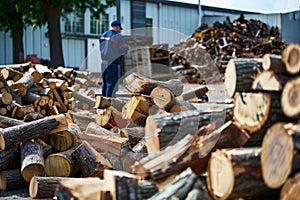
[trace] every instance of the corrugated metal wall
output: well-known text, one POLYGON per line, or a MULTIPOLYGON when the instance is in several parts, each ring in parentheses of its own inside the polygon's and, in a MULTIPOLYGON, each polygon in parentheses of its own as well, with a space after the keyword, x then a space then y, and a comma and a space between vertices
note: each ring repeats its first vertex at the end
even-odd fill
POLYGON ((283 38, 286 42, 287 43, 299 43, 300 45, 300 33, 299 35, 300 27, 300 12, 294 12, 292 13, 284 14, 282 17, 282 34, 283 38))
POLYGON ((12 63, 13 59, 12 38, 11 40, 9 33, 0 32, 0 65, 3 65, 8 63, 12 63))

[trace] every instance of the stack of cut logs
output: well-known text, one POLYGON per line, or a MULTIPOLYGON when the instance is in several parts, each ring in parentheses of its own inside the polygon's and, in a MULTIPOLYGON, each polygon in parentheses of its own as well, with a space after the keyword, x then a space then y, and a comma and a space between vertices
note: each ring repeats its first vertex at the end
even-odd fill
POLYGON ((204 70, 199 71, 195 65, 203 66, 207 65, 204 54, 207 53, 211 56, 215 63, 209 67, 217 66, 222 75, 225 71, 226 65, 230 59, 243 57, 241 58, 259 58, 268 53, 280 55, 285 46, 285 42, 279 39, 279 31, 277 26, 273 26, 268 30, 267 25, 259 20, 253 19, 246 20, 242 14, 240 17, 232 22, 230 20, 228 16, 223 24, 217 21, 208 26, 207 24, 203 24, 195 30, 193 35, 190 38, 186 39, 173 47, 170 54, 174 72, 183 76, 191 83, 200 83, 206 81, 201 74, 204 70), (178 67, 179 64, 182 67, 178 67))

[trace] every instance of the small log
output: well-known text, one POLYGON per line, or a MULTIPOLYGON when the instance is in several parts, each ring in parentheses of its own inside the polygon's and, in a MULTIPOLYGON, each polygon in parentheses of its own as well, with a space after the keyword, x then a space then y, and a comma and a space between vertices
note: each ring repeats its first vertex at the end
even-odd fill
POLYGON ((45 172, 44 167, 44 160, 43 155, 44 155, 42 147, 40 143, 28 141, 28 142, 23 143, 23 141, 20 146, 21 160, 21 170, 22 176, 26 182, 29 182, 31 178, 35 175, 42 176, 44 176, 45 172))
POLYGON ((262 66, 265 71, 273 71, 275 73, 287 73, 286 67, 282 60, 282 56, 280 55, 267 53, 267 54, 264 55, 262 59, 262 66))
POLYGON ((65 115, 61 114, 60 115, 47 117, 34 121, 2 129, 1 128, 0 135, 0 149, 3 150, 13 146, 18 143, 23 141, 27 141, 31 139, 38 138, 42 138, 50 134, 52 134, 60 131, 67 130, 68 126, 68 124, 65 115))
POLYGON ((104 181, 99 178, 95 177, 89 177, 87 178, 75 179, 71 179, 61 180, 59 183, 58 188, 55 194, 56 195, 58 199, 62 200, 79 199, 106 199, 101 196, 105 195, 102 193, 104 186, 104 181))
MULTIPOLYGON (((60 181, 70 179, 76 179, 76 178, 64 177, 49 177, 35 176, 31 178, 29 186, 29 194, 31 198, 38 199, 47 198, 51 198, 55 197, 55 194, 60 182, 60 181)), ((82 180, 81 181, 85 179, 77 178, 78 179, 82 180)))
POLYGON ((274 71, 263 71, 254 78, 251 88, 254 90, 261 91, 282 91, 282 90, 284 86, 291 77, 290 75, 284 74, 275 73, 274 71))
POLYGON ((75 148, 75 147, 68 150, 56 153, 54 153, 46 157, 44 166, 45 170, 45 176, 49 176, 70 177, 76 175, 79 171, 80 169, 76 162, 76 160, 70 155, 74 152, 75 148))
POLYGON ((23 72, 23 71, 27 71, 32 64, 30 63, 32 62, 28 62, 26 63, 15 64, 5 65, 1 65, 0 68, 9 68, 17 70, 23 72))
POLYGON ((20 71, 10 68, 3 68, 2 70, 1 68, 1 73, 6 80, 14 80, 12 81, 16 82, 24 76, 24 73, 21 73, 20 71))
POLYGON ((0 126, 1 128, 5 128, 14 126, 24 124, 24 121, 15 119, 8 117, 0 115, 0 126))
POLYGON ((300 46, 299 44, 291 43, 283 50, 282 55, 282 62, 285 64, 287 72, 291 74, 298 74, 300 71, 300 46))
POLYGON ((3 151, 0 151, 0 170, 2 171, 10 169, 20 168, 20 154, 19 147, 20 146, 16 145, 12 147, 3 151))
POLYGON ((174 180, 164 187, 158 192, 149 198, 148 197, 149 200, 164 199, 187 199, 190 195, 195 195, 193 199, 210 200, 212 200, 212 198, 209 194, 207 190, 205 185, 201 182, 197 175, 193 173, 193 172, 189 167, 188 169, 180 173, 174 180), (196 194, 192 194, 195 192, 196 190, 196 194))
POLYGON ((12 190, 16 189, 25 188, 28 186, 28 183, 24 180, 22 176, 21 171, 20 169, 11 169, 13 170, 9 170, 1 171, 0 174, 0 189, 3 191, 8 190, 12 190))
POLYGON ((43 77, 47 78, 51 78, 52 76, 52 71, 46 66, 40 64, 36 64, 35 67, 35 69, 43 75, 43 77))
POLYGON ((22 100, 20 96, 10 87, 5 79, 1 73, 0 75, 0 85, 1 85, 5 88, 6 92, 10 93, 15 101, 17 102, 15 103, 22 104, 22 100))
POLYGON ((192 89, 186 92, 184 92, 179 96, 176 98, 179 100, 187 101, 195 98, 200 98, 208 92, 208 90, 207 86, 201 86, 199 87, 198 87, 194 89, 192 89))
POLYGON ((96 121, 97 124, 105 128, 109 129, 114 127, 123 128, 127 126, 129 122, 128 121, 127 119, 122 117, 122 113, 121 113, 112 107, 109 107, 109 108, 102 110, 97 110, 96 121))
POLYGON ((209 161, 208 170, 207 181, 208 189, 211 195, 215 199, 219 199, 254 198, 269 198, 277 194, 276 191, 269 189, 265 184, 262 178, 262 174, 261 170, 260 159, 261 147, 255 147, 253 148, 242 148, 227 150, 218 150, 213 153, 209 161))
POLYGON ((101 94, 96 94, 95 97, 95 104, 94 108, 99 109, 106 109, 110 107, 111 106, 118 110, 120 112, 122 112, 122 109, 125 104, 126 103, 122 101, 117 98, 107 97, 99 95, 101 94))
POLYGON ((48 83, 49 88, 58 90, 59 91, 66 91, 68 88, 68 83, 64 80, 52 78, 48 78, 50 79, 46 79, 47 81, 47 85, 48 83))
POLYGON ((299 194, 300 188, 300 174, 298 173, 294 175, 296 176, 291 177, 286 181, 281 189, 279 199, 282 200, 296 199, 299 198, 300 192, 299 194))
POLYGON ((133 93, 138 93, 142 94, 149 95, 154 88, 158 86, 162 86, 167 88, 171 90, 175 96, 178 96, 182 94, 183 90, 183 86, 182 82, 178 79, 172 79, 168 81, 162 82, 164 81, 158 81, 144 77, 142 75, 135 73, 131 73, 131 74, 124 78, 123 83, 125 87, 129 91, 133 93))
POLYGON ((224 76, 225 80, 224 82, 227 93, 230 98, 234 96, 235 92, 249 92, 252 90, 251 87, 253 81, 253 77, 254 77, 263 70, 262 65, 262 59, 254 58, 250 59, 244 58, 235 58, 237 59, 232 59, 228 62, 224 76))
POLYGON ((284 87, 281 96, 281 104, 284 115, 288 116, 288 117, 300 119, 300 76, 298 76, 288 81, 286 85, 284 87))
POLYGON ((43 79, 43 75, 38 71, 34 68, 32 66, 31 69, 30 67, 28 71, 29 73, 33 78, 34 80, 34 83, 38 83, 43 79))
POLYGON ((34 80, 32 76, 28 73, 25 73, 23 77, 16 82, 11 85, 12 88, 16 91, 17 91, 17 94, 22 97, 26 96, 27 93, 29 89, 33 86, 34 82, 34 80))
POLYGON ((280 122, 272 125, 267 131, 262 144, 261 161, 262 175, 267 186, 271 188, 278 188, 282 186, 290 175, 300 170, 299 164, 300 152, 299 144, 300 128, 300 124, 296 125, 291 123, 284 123, 280 122))
POLYGON ((86 103, 92 108, 95 106, 96 102, 96 100, 95 99, 88 96, 75 91, 76 90, 72 90, 72 94, 75 100, 79 100, 78 101, 86 103))
POLYGON ((149 110, 151 106, 151 104, 147 101, 146 97, 142 96, 132 96, 129 100, 123 107, 122 114, 122 118, 126 120, 129 120, 140 126, 144 126, 146 118, 147 118, 149 114, 149 110))
POLYGON ((66 106, 62 100, 61 96, 60 95, 57 91, 56 89, 52 89, 52 91, 54 95, 55 99, 58 103, 59 108, 62 113, 66 113, 68 110, 66 106))
POLYGON ((83 141, 74 151, 71 156, 76 160, 80 167, 82 172, 82 175, 85 177, 91 176, 103 178, 103 170, 108 169, 112 168, 112 167, 108 160, 105 158, 90 145, 87 141, 83 141))
POLYGON ((104 170, 104 174, 105 186, 106 191, 109 191, 112 196, 112 200, 123 199, 127 199, 132 200, 137 199, 141 199, 141 195, 139 190, 137 178, 133 175, 129 173, 123 171, 111 170, 104 170))

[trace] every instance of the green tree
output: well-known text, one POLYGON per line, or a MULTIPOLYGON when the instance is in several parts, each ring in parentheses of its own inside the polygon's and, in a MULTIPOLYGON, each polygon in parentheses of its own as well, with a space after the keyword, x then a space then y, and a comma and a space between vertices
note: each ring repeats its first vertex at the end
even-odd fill
POLYGON ((30 12, 30 5, 27 1, 13 0, 1 0, 0 3, 0 31, 10 32, 10 37, 12 38, 13 42, 13 63, 20 63, 24 62, 24 57, 23 36, 23 31, 26 25, 30 25, 33 23, 26 17, 30 12))
POLYGON ((37 0, 33 0, 34 4, 34 10, 35 10, 32 14, 36 24, 38 25, 47 23, 48 27, 48 31, 50 44, 50 53, 51 65, 56 67, 57 66, 64 66, 64 60, 63 56, 61 35, 60 24, 60 18, 62 14, 66 14, 72 12, 77 12, 82 13, 86 11, 86 9, 90 9, 92 14, 96 16, 104 13, 107 8, 116 4, 115 0, 108 0, 104 1, 100 0, 37 0))

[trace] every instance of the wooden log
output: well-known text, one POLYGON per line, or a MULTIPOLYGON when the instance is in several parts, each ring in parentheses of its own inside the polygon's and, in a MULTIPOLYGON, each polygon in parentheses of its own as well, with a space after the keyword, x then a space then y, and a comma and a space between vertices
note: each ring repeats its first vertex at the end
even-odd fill
POLYGON ((43 176, 45 175, 44 164, 44 160, 43 155, 44 155, 42 147, 40 143, 32 141, 27 141, 29 142, 22 142, 20 146, 21 160, 21 170, 22 176, 26 182, 29 182, 30 180, 34 175, 43 176))
POLYGON ((282 92, 281 99, 281 106, 284 114, 289 117, 293 118, 297 118, 300 119, 300 76, 298 76, 288 81, 284 87, 282 92))
POLYGON ((1 68, 1 73, 6 80, 14 80, 12 81, 16 82, 25 75, 24 74, 24 73, 21 72, 17 70, 10 68, 3 68, 2 70, 1 68))
POLYGON ((298 172, 295 176, 291 177, 286 181, 281 189, 279 199, 281 200, 296 199, 298 198, 300 194, 299 193, 300 185, 299 187, 300 180, 300 176, 298 172))
POLYGON ((106 109, 110 107, 111 106, 118 110, 120 112, 122 112, 122 109, 125 104, 125 102, 117 98, 108 97, 102 96, 99 94, 95 94, 95 104, 94 108, 99 109, 106 109))
POLYGON ((260 163, 260 159, 261 147, 254 147, 252 148, 240 148, 228 150, 218 150, 213 153, 209 161, 208 170, 207 181, 208 189, 211 195, 215 199, 219 199, 254 198, 270 198, 277 193, 266 186, 262 178, 262 175, 260 163))
POLYGON ((36 70, 42 74, 44 78, 51 78, 52 76, 52 71, 46 66, 40 64, 36 64, 35 67, 36 70))
POLYGON ((291 43, 283 50, 282 55, 282 62, 285 64, 287 72, 291 74, 298 74, 300 71, 300 46, 299 44, 291 43))
POLYGON ((186 92, 184 92, 179 96, 176 98, 180 100, 186 101, 190 100, 194 98, 200 98, 208 92, 208 90, 207 86, 201 86, 199 87, 198 87, 194 89, 192 89, 186 92))
POLYGON ((105 184, 103 180, 100 180, 100 178, 94 177, 89 177, 87 178, 75 179, 71 179, 61 180, 58 187, 57 191, 55 195, 58 199, 62 200, 77 199, 107 199, 103 197, 104 195, 102 191, 103 191, 104 185, 105 184))
POLYGON ((20 169, 13 169, 11 170, 5 170, 0 172, 0 189, 3 191, 8 190, 12 190, 16 189, 25 188, 28 186, 28 183, 24 180, 22 176, 21 171, 20 169))
POLYGON ((27 71, 30 66, 32 65, 31 62, 27 62, 25 63, 15 64, 5 65, 1 65, 0 68, 10 68, 21 71, 21 72, 23 71, 27 71))
POLYGON ((135 73, 131 73, 131 74, 124 78, 123 83, 126 89, 131 92, 133 93, 137 93, 149 95, 151 93, 152 89, 158 86, 163 86, 171 90, 175 96, 180 96, 183 90, 183 85, 181 81, 177 79, 172 79, 168 81, 162 82, 164 81, 158 81, 144 77, 142 75, 135 73))
POLYGON ((145 125, 145 121, 149 114, 149 110, 151 106, 151 104, 147 101, 146 97, 142 96, 132 96, 129 100, 123 107, 122 114, 122 118, 126 120, 129 120, 140 126, 144 126, 145 125))
POLYGON ((27 141, 31 139, 38 138, 43 138, 43 137, 60 131, 67 130, 68 126, 68 124, 65 115, 61 114, 60 115, 47 117, 34 121, 2 129, 1 128, 0 135, 0 149, 3 150, 13 146, 18 143, 23 141, 27 141))
POLYGON ((97 124, 105 128, 110 129, 114 127, 123 128, 127 126, 129 122, 127 119, 122 117, 122 113, 121 113, 112 107, 109 107, 109 108, 102 110, 97 110, 96 121, 97 124))
POLYGON ((149 200, 162 199, 189 199, 187 198, 206 200, 212 200, 212 198, 209 194, 204 183, 202 183, 196 174, 189 168, 188 169, 180 173, 174 180, 164 187, 158 192, 149 198, 148 197, 149 200), (193 198, 189 197, 193 195, 193 198))
POLYGON ((0 126, 1 128, 5 128, 14 126, 19 125, 25 123, 21 120, 14 119, 6 116, 4 116, 0 115, 0 126))
POLYGON ((20 155, 19 146, 16 145, 4 151, 0 151, 0 170, 3 171, 5 170, 19 168, 20 166, 20 155))
POLYGON ((75 147, 68 150, 56 153, 51 154, 45 158, 45 162, 44 166, 45 170, 45 174, 46 176, 50 176, 69 177, 74 176, 78 173, 80 169, 76 160, 70 155, 74 152, 75 148, 75 147))
POLYGON ((138 180, 138 184, 141 191, 142 200, 143 199, 147 199, 154 195, 154 194, 158 192, 158 189, 155 184, 150 181, 146 180, 138 180))
POLYGON ((129 173, 123 171, 113 170, 105 170, 104 173, 105 186, 106 191, 109 191, 112 196, 112 200, 123 199, 127 199, 132 200, 137 199, 141 199, 141 197, 138 185, 137 178, 133 175, 129 173))
POLYGON ((49 138, 49 144, 55 149, 59 151, 64 151, 68 149, 76 143, 77 140, 78 142, 78 135, 80 131, 79 127, 74 124, 68 123, 68 130, 58 132, 50 135, 49 138))
POLYGON ((208 125, 214 118, 217 119, 217 115, 221 120, 223 114, 222 109, 218 108, 217 109, 205 110, 207 111, 199 110, 187 111, 183 112, 167 114, 159 115, 152 115, 147 118, 145 129, 145 136, 147 148, 149 153, 153 153, 158 151, 181 140, 183 138, 188 134, 195 135, 197 131, 201 126, 208 125))
POLYGON ((20 96, 10 87, 5 79, 1 73, 0 76, 0 85, 2 85, 6 90, 6 92, 10 93, 13 97, 13 99, 17 102, 15 103, 22 104, 22 100, 20 96))
POLYGON ((282 60, 282 56, 280 55, 267 53, 267 54, 264 55, 262 59, 262 66, 265 71, 273 71, 275 73, 287 73, 286 67, 282 60))
POLYGON ((64 177, 52 177, 54 176, 48 177, 39 176, 35 176, 31 178, 29 186, 29 193, 30 197, 35 199, 50 198, 54 198, 56 193, 56 191, 59 185, 60 181, 70 179, 80 179, 81 181, 85 179, 78 178, 64 177))
POLYGON ((71 156, 76 160, 80 167, 83 176, 86 177, 91 176, 103 178, 103 171, 106 169, 111 169, 112 167, 109 161, 105 158, 90 145, 87 141, 83 141, 74 151, 71 156))
POLYGON ((16 82, 11 85, 12 88, 16 91, 17 91, 17 94, 22 97, 26 96, 28 90, 32 87, 34 83, 34 79, 33 78, 29 73, 25 73, 23 77, 16 82))
POLYGON ((145 133, 145 128, 143 127, 132 127, 130 128, 122 128, 120 131, 120 136, 128 138, 129 143, 129 147, 132 149, 143 137, 144 139, 145 133))
POLYGON ((60 95, 56 89, 52 89, 52 91, 54 95, 55 99, 58 103, 59 108, 61 112, 62 113, 66 113, 68 110, 66 106, 62 100, 61 96, 60 95))
POLYGON ((250 92, 252 83, 254 77, 263 70, 262 65, 262 59, 255 58, 251 59, 241 58, 235 58, 237 59, 232 59, 228 62, 224 76, 225 79, 224 82, 227 93, 230 98, 234 96, 235 92, 250 92))
POLYGON ((68 112, 66 113, 72 121, 74 123, 78 125, 81 131, 82 131, 86 130, 87 126, 90 122, 95 122, 96 124, 96 114, 92 113, 88 111, 78 111, 76 112, 72 110, 68 110, 68 112))
POLYGON ((40 97, 41 96, 30 91, 28 91, 26 95, 26 97, 25 95, 22 99, 25 105, 26 104, 30 104, 36 102, 38 98, 39 99, 40 97))
POLYGON ((33 77, 34 81, 34 83, 38 83, 43 79, 43 75, 33 67, 31 67, 30 69, 29 67, 28 73, 33 77))
POLYGON ((278 188, 282 186, 290 175, 300 170, 300 168, 298 164, 300 156, 299 142, 300 126, 299 124, 285 123, 279 122, 272 125, 267 131, 262 144, 261 161, 262 175, 267 186, 271 188, 278 188))
POLYGON ((254 79, 251 87, 253 90, 262 91, 282 91, 282 90, 284 86, 291 77, 290 75, 284 74, 275 73, 274 71, 263 71, 257 75, 254 79))

